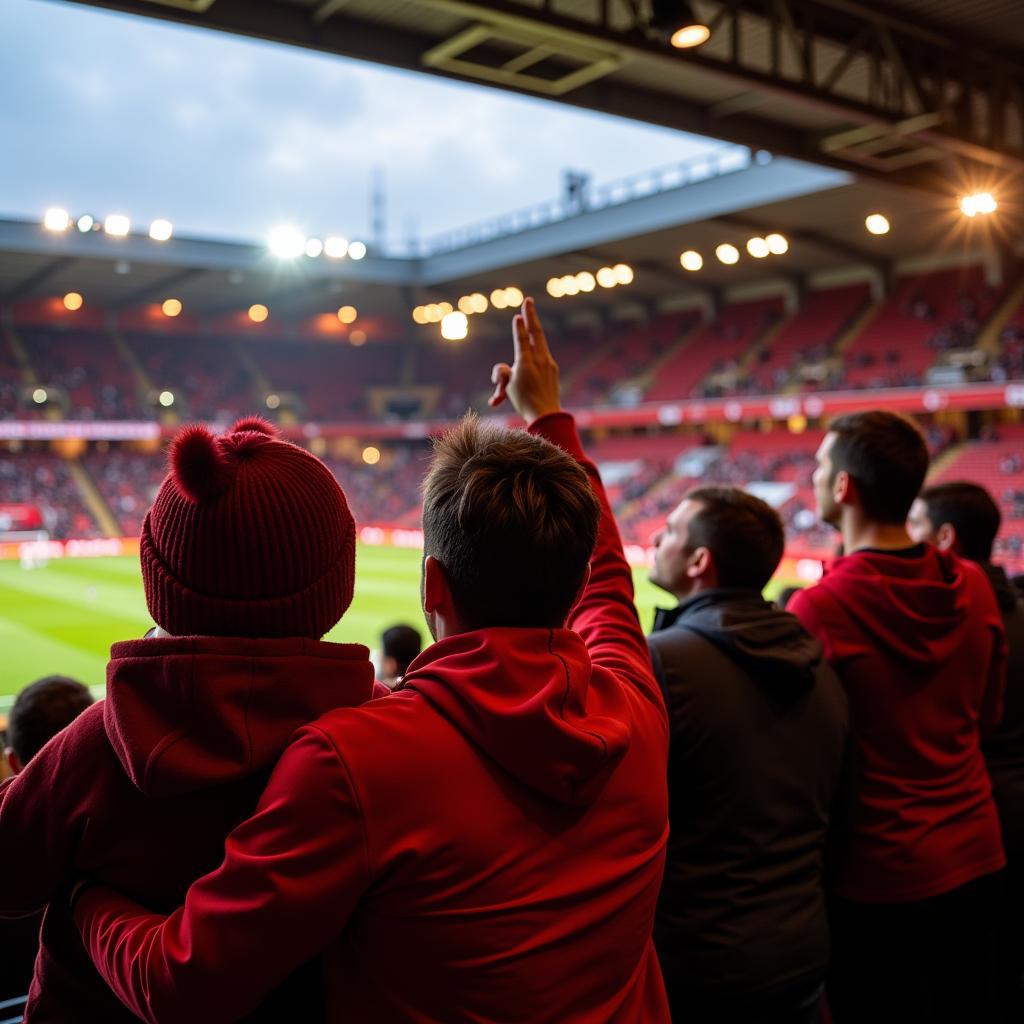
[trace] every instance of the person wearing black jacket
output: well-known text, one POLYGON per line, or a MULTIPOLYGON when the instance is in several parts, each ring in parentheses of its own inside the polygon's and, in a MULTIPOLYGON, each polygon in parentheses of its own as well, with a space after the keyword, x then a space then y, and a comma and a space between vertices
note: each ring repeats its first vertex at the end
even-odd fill
POLYGON ((911 508, 907 529, 915 542, 928 542, 978 564, 991 582, 1002 616, 1009 645, 1002 722, 982 743, 1002 827, 1007 865, 1002 913, 999 927, 997 961, 999 995, 1004 1022, 1024 1021, 1024 603, 1002 567, 991 563, 993 545, 1001 524, 1001 512, 986 488, 967 482, 948 482, 923 489, 911 508))
POLYGON ((822 657, 821 646, 792 615, 765 601, 760 594, 782 559, 784 536, 778 513, 762 501, 735 488, 703 487, 690 492, 655 536, 656 552, 650 580, 680 601, 676 608, 658 613, 648 647, 670 714, 669 794, 671 828, 666 868, 654 934, 674 1019, 693 1024, 802 1024, 816 1021, 829 952, 823 874, 830 820, 841 786, 847 739, 847 701, 838 679, 822 657))

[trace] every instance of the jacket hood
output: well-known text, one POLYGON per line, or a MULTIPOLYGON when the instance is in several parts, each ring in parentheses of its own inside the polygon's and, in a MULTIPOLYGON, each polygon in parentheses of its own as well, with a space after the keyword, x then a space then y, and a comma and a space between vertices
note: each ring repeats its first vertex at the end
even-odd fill
POLYGON ((334 708, 362 704, 373 695, 374 671, 365 646, 336 644, 302 638, 262 639, 189 637, 144 639, 113 644, 108 665, 104 723, 107 737, 127 776, 146 796, 166 798, 243 779, 274 764, 294 731, 334 708))
POLYGON ((952 553, 923 544, 898 554, 870 549, 861 550, 834 560, 822 581, 850 618, 859 623, 875 644, 892 657, 910 666, 929 671, 947 660, 962 641, 968 618, 969 589, 964 578, 966 572, 975 570, 952 553))
POLYGON ((1016 608, 1020 599, 1019 591, 1011 582, 1003 568, 989 562, 979 564, 992 586, 1001 612, 1006 613, 1016 608))
POLYGON ((813 687, 815 670, 822 658, 822 645, 810 635, 795 616, 766 601, 758 594, 745 590, 717 587, 689 599, 670 611, 659 611, 655 621, 655 631, 674 626, 687 629, 707 639, 759 683, 779 697, 794 698, 813 687))
POLYGON ((600 680, 581 636, 568 629, 494 628, 455 635, 432 645, 411 664, 400 687, 421 693, 472 742, 518 781, 560 803, 584 807, 592 803, 628 748, 631 734, 629 711, 621 687, 595 686, 600 680))

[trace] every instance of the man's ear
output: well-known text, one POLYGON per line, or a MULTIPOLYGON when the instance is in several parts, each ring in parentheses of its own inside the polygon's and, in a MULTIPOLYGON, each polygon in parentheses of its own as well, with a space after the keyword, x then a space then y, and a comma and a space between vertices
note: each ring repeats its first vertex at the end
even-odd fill
POLYGON ((935 546, 944 551, 949 550, 957 551, 957 538, 955 526, 948 522, 940 525, 935 534, 935 546))
POLYGON ((424 560, 423 569, 423 610, 428 614, 434 613, 450 604, 450 591, 443 567, 439 561, 431 555, 427 555, 424 560))
POLYGON ((4 751, 6 760, 12 774, 17 775, 23 770, 24 766, 18 756, 12 748, 8 747, 4 751))
POLYGON ((707 547, 698 547, 693 552, 687 565, 686 574, 689 578, 698 579, 707 576, 713 565, 712 555, 710 551, 707 547))
POLYGON ((832 486, 833 500, 838 504, 844 504, 849 502, 853 494, 853 482, 848 471, 841 470, 836 473, 832 486))

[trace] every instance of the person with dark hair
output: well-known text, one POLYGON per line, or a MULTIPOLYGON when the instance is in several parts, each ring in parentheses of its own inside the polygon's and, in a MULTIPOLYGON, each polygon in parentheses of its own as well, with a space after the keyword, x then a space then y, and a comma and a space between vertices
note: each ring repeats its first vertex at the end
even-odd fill
POLYGON ((760 596, 784 553, 783 525, 776 511, 758 498, 731 487, 701 487, 690 491, 656 535, 652 582, 679 600, 676 609, 659 611, 648 644, 670 715, 669 782, 671 834, 654 935, 674 1019, 699 1024, 741 1024, 768 1019, 783 1024, 816 1021, 829 952, 822 865, 831 814, 843 766, 847 726, 846 700, 837 678, 823 659, 821 646, 794 618, 760 596))
POLYGON ((12 774, 18 774, 50 739, 54 737, 92 704, 93 700, 88 688, 78 681, 62 675, 51 675, 37 680, 19 692, 8 715, 6 755, 12 774))
MULTIPOLYGON (((48 742, 94 703, 89 689, 83 684, 67 676, 51 675, 34 681, 19 692, 8 715, 6 759, 12 776, 20 773, 48 742)), ((0 1000, 16 999, 25 996, 29 989, 39 948, 39 933, 43 914, 36 913, 23 917, 0 921, 0 1000)))
POLYGON ((917 1020, 985 1024, 998 1020, 994 980, 995 931, 1005 860, 998 817, 980 745, 980 732, 994 728, 1001 715, 1006 659, 1006 635, 992 589, 980 568, 945 551, 913 542, 906 529, 907 514, 926 476, 928 457, 924 439, 911 421, 890 412, 874 411, 834 419, 819 448, 813 480, 819 517, 841 531, 845 554, 832 563, 818 584, 794 595, 789 607, 819 641, 847 691, 855 753, 849 830, 832 886, 833 957, 828 985, 829 1001, 838 1024, 917 1020))
MULTIPOLYGON (((115 997, 88 958, 72 918, 69 895, 76 880, 84 877, 115 886, 156 907, 170 909, 182 899, 190 883, 219 864, 228 832, 251 814, 272 768, 295 730, 339 705, 368 701, 374 694, 374 674, 366 646, 326 643, 320 639, 349 608, 354 586, 355 526, 344 494, 328 468, 310 453, 279 438, 271 424, 251 417, 217 437, 202 425, 183 428, 172 441, 167 475, 142 526, 140 557, 147 606, 156 626, 150 637, 113 644, 107 670, 106 700, 89 708, 33 757, 22 773, 0 784, 0 915, 13 916, 45 909, 25 1021, 136 1021, 115 997)), ((315 1019, 322 1011, 322 989, 314 963, 265 1000, 252 1020, 315 1019)), ((12 739, 16 753, 23 730, 16 714, 12 739)))
POLYGON ((1008 641, 1008 661, 1003 719, 997 728, 984 738, 982 745, 993 786, 993 795, 999 812, 1007 858, 1006 889, 1000 920, 997 961, 1000 997, 1004 1022, 1024 1021, 1024 602, 1001 566, 992 563, 992 551, 1001 523, 1000 510, 986 489, 970 482, 950 482, 925 488, 913 504, 907 524, 913 540, 928 542, 978 564, 991 582, 1000 609, 1008 641))
POLYGON ((384 630, 381 637, 381 661, 379 671, 379 680, 390 689, 394 689, 401 681, 409 666, 422 650, 422 639, 418 630, 411 626, 403 624, 398 624, 384 630))
POLYGON ((147 911, 128 896, 92 886, 79 894, 75 914, 94 960, 115 991, 140 1018, 159 1023, 236 1020, 293 966, 324 950, 329 1021, 612 1022, 665 1024, 669 1009, 651 936, 668 835, 666 764, 669 726, 633 601, 632 577, 596 468, 582 452, 572 417, 561 410, 557 370, 531 299, 514 319, 515 364, 494 367, 494 405, 508 397, 529 425, 528 432, 487 425, 470 416, 438 440, 424 492, 422 606, 435 643, 420 655, 391 697, 331 713, 298 733, 277 764, 255 815, 229 836, 222 865, 192 886, 183 906, 168 917, 147 911))

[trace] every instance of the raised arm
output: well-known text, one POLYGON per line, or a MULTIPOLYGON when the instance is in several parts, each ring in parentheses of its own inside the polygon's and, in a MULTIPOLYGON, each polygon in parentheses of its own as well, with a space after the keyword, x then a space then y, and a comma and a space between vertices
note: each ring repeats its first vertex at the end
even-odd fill
POLYGON ((494 408, 507 397, 527 422, 529 430, 553 442, 575 457, 586 471, 603 510, 596 545, 592 558, 590 579, 567 624, 582 635, 594 663, 605 666, 631 682, 651 703, 664 707, 659 688, 653 677, 648 648, 635 607, 632 572, 625 558, 621 540, 596 466, 585 455, 573 418, 561 406, 558 365, 551 352, 533 301, 528 298, 513 322, 514 364, 497 364, 491 372, 495 390, 489 402, 494 408))
POLYGON ((344 761, 324 732, 313 726, 304 729, 281 757, 253 816, 228 836, 222 866, 191 885, 184 907, 165 918, 104 887, 85 887, 75 900, 74 917, 90 956, 109 987, 134 1014, 154 1024, 218 1022, 238 1019, 253 1009, 296 968, 323 950, 345 925, 369 880, 366 841, 359 806, 344 761))

